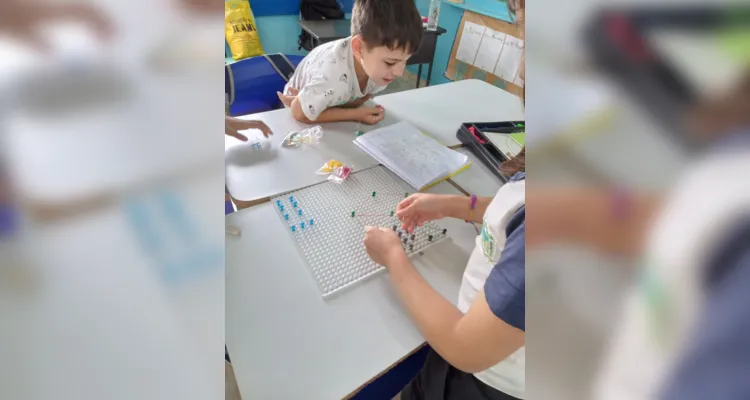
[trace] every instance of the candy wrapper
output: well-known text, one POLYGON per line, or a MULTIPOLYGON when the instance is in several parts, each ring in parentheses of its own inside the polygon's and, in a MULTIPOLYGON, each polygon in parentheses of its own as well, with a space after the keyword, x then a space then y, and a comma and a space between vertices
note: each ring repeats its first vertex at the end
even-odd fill
POLYGON ((316 170, 316 174, 321 175, 328 175, 332 174, 335 170, 335 169, 343 166, 344 164, 336 160, 331 160, 326 163, 317 171, 316 170))
POLYGON ((328 180, 338 184, 340 184, 349 177, 352 171, 352 168, 346 165, 342 165, 342 166, 335 168, 334 172, 330 176, 329 174, 328 180))
POLYGON ((341 183, 348 178, 352 171, 352 168, 336 160, 330 160, 321 167, 316 173, 320 175, 329 175, 327 180, 337 183, 341 183))
POLYGON ((321 126, 317 125, 303 130, 299 132, 295 131, 289 132, 282 141, 282 146, 287 147, 299 147, 302 143, 311 144, 317 144, 323 138, 323 130, 321 126))

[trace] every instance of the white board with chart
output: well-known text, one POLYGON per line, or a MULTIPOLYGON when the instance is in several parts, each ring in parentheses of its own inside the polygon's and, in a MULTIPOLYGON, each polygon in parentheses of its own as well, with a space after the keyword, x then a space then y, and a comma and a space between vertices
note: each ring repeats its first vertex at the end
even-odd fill
POLYGON ((455 81, 462 79, 480 79, 497 86, 518 96, 522 96, 524 84, 525 44, 524 36, 518 25, 499 20, 495 18, 469 11, 465 11, 458 29, 456 37, 445 74, 447 78, 455 81))

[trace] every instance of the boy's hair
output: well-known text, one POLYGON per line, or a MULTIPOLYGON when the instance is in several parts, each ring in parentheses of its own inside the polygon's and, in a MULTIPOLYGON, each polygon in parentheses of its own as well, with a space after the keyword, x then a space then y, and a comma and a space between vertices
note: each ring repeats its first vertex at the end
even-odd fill
POLYGON ((423 31, 422 20, 413 0, 355 0, 351 18, 351 35, 361 35, 368 48, 384 46, 390 49, 403 49, 408 53, 412 54, 416 52, 421 42, 423 31))

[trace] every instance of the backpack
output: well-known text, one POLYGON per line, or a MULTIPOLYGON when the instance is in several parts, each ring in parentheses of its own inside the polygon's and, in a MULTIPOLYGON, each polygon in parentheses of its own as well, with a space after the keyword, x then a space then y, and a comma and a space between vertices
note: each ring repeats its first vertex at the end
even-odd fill
MULTIPOLYGON (((301 0, 300 5, 300 16, 301 20, 321 20, 344 19, 343 5, 337 0, 301 0)), ((313 48, 313 37, 302 29, 298 42, 298 50, 303 48, 310 52, 313 48)))

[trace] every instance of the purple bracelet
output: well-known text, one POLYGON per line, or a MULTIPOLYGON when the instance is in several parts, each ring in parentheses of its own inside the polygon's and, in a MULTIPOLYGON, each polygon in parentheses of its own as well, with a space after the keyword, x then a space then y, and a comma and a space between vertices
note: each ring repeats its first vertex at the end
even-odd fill
MULTIPOLYGON (((471 195, 470 200, 470 205, 469 218, 473 217, 473 212, 475 209, 477 201, 477 196, 475 195, 471 195)), ((476 225, 476 224, 469 220, 467 220, 464 222, 471 224, 474 228, 478 235, 479 234, 479 230, 476 225)))

